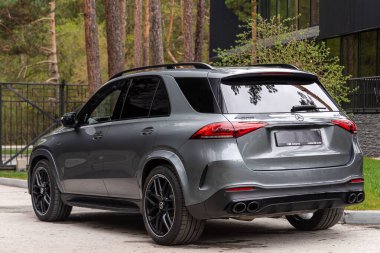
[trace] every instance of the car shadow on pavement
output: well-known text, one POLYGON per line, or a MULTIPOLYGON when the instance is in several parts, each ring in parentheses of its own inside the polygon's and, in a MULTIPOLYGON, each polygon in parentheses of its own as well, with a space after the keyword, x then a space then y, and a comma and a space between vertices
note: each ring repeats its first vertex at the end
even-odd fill
MULTIPOLYGON (((274 244, 286 246, 287 244, 300 243, 307 243, 311 244, 320 243, 324 241, 340 239, 345 236, 333 229, 322 231, 312 231, 306 232, 294 230, 284 219, 258 219, 251 222, 232 220, 211 220, 207 222, 205 230, 202 236, 195 244, 190 245, 174 246, 177 248, 192 248, 196 249, 207 248, 230 249, 259 248, 264 248, 269 247, 274 244)), ((153 243, 145 229, 141 215, 128 215, 123 213, 109 212, 87 212, 73 213, 70 217, 64 224, 71 224, 75 226, 84 226, 96 229, 104 230, 108 233, 121 233, 132 236, 134 239, 139 238, 138 241, 125 241, 128 242, 140 242, 153 243)), ((156 247, 163 247, 165 246, 153 245, 156 247)))

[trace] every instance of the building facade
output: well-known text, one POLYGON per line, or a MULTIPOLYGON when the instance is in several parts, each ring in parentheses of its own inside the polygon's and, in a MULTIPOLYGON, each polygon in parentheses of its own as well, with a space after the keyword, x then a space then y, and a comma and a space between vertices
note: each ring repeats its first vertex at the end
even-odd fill
MULTIPOLYGON (((345 74, 353 77, 347 84, 355 91, 350 97, 351 102, 344 105, 345 110, 350 113, 361 129, 359 136, 365 155, 380 157, 380 0, 258 0, 258 13, 266 19, 278 15, 284 18, 299 16, 297 23, 297 28, 306 32, 310 38, 315 38, 320 41, 325 41, 332 55, 339 57, 341 65, 345 67, 345 74)), ((236 35, 242 32, 239 27, 240 21, 233 11, 227 7, 224 0, 211 0, 210 7, 210 58, 215 60, 215 52, 216 48, 227 49, 235 45, 236 35)))

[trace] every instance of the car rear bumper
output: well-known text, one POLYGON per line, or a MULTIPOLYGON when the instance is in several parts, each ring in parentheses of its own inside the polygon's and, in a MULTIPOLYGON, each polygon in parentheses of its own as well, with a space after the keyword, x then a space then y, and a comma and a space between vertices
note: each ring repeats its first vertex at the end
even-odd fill
POLYGON ((253 191, 229 192, 224 189, 219 191, 203 202, 193 205, 188 206, 189 212, 198 219, 233 218, 237 218, 242 216, 259 217, 267 217, 298 213, 317 210, 319 209, 343 207, 364 201, 363 183, 354 184, 349 182, 339 184, 319 186, 269 189, 259 188, 255 187, 253 191), (362 200, 350 203, 349 197, 353 193, 355 194, 362 193, 362 200))

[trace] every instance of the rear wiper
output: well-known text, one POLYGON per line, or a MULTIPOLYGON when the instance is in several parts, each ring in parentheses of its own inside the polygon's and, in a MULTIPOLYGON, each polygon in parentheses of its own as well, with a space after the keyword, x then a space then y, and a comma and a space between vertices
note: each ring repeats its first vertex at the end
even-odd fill
POLYGON ((310 111, 322 109, 327 109, 324 107, 318 107, 315 105, 297 105, 292 107, 291 112, 306 111, 310 111))

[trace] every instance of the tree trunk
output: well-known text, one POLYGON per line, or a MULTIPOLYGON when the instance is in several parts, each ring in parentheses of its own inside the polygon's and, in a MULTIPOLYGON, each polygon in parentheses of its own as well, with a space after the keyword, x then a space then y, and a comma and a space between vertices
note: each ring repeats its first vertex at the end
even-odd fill
POLYGON ((252 49, 251 64, 253 65, 257 64, 257 0, 252 0, 252 49))
POLYGON ((205 1, 203 0, 198 0, 197 9, 196 31, 195 34, 195 61, 201 62, 202 60, 203 43, 204 37, 204 30, 205 10, 205 1))
POLYGON ((142 42, 142 29, 141 31, 142 23, 142 0, 135 0, 134 19, 134 67, 141 67, 142 65, 142 51, 143 47, 142 42))
POLYGON ((162 28, 161 21, 161 4, 160 0, 151 0, 151 24, 151 30, 152 58, 152 63, 155 65, 164 63, 163 50, 162 28))
POLYGON ((125 56, 123 54, 124 47, 122 39, 122 22, 120 7, 120 2, 112 0, 105 0, 106 22, 107 43, 108 65, 108 71, 109 77, 111 77, 124 69, 125 60, 125 56))
POLYGON ((189 62, 193 61, 194 57, 193 52, 193 39, 192 35, 193 23, 193 0, 183 0, 183 11, 182 9, 183 15, 183 22, 184 52, 184 60, 189 62))
POLYGON ((174 56, 171 51, 171 38, 173 31, 174 13, 175 2, 176 1, 172 0, 170 2, 170 9, 169 26, 168 31, 166 37, 166 51, 170 59, 175 63, 177 63, 178 62, 174 56))
MULTIPOLYGON (((49 57, 50 59, 50 74, 51 78, 49 80, 53 82, 58 84, 59 82, 59 73, 58 69, 57 52, 56 40, 55 19, 55 0, 51 0, 49 4, 50 4, 50 25, 51 45, 51 49, 49 57)), ((55 97, 58 97, 58 93, 57 96, 55 97)))
POLYGON ((143 49, 143 64, 144 66, 148 66, 149 64, 149 60, 150 54, 149 56, 150 50, 150 21, 150 0, 145 0, 145 8, 144 31, 143 38, 144 36, 143 49))
POLYGON ((85 37, 87 64, 88 86, 90 95, 94 93, 101 84, 102 83, 101 79, 100 60, 99 48, 98 33, 98 28, 96 16, 96 7, 95 0, 84 0, 84 15, 85 37))
MULTIPOLYGON (((125 50, 126 32, 127 19, 126 12, 126 0, 119 0, 120 8, 121 29, 121 34, 122 50, 122 54, 125 60, 125 50)), ((124 65, 123 68, 125 67, 124 65)))

